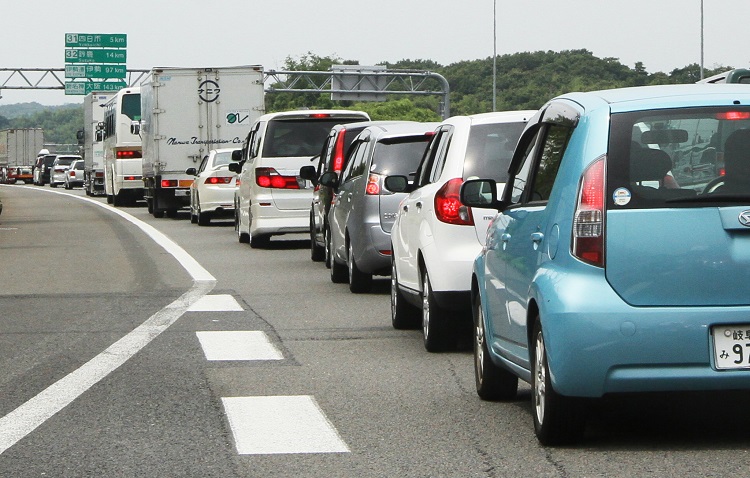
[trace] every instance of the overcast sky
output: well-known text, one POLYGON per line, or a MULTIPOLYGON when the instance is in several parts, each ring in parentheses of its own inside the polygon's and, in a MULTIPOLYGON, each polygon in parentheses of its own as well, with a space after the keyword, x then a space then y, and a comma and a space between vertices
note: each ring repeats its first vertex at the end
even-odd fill
MULTIPOLYGON (((701 0, 381 0, 377 2, 330 0, 147 0, 111 1, 71 0, 4 0, 0 16, 0 68, 64 68, 64 33, 127 33, 127 68, 146 69, 156 66, 212 67, 259 64, 266 69, 281 69, 287 56, 298 57, 308 52, 358 61, 363 65, 406 59, 429 59, 445 65, 460 61, 490 58, 493 52, 493 4, 497 4, 497 51, 499 55, 530 51, 587 49, 599 58, 612 57, 632 68, 637 61, 643 62, 648 72, 667 71, 701 61, 701 0)), ((719 66, 750 67, 750 54, 745 37, 750 10, 750 0, 704 0, 704 64, 707 69, 719 66)), ((29 101, 52 104, 82 101, 80 97, 66 96, 60 91, 25 91, 1 89, 0 105, 29 101)), ((8 76, 0 71, 0 88, 8 76)))

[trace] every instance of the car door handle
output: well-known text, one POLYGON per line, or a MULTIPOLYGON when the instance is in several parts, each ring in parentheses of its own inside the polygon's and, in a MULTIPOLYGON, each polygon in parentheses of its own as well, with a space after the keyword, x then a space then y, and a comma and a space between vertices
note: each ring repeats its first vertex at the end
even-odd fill
POLYGON ((408 212, 409 207, 407 206, 409 205, 404 205, 402 208, 404 212, 408 212))
POLYGON ((540 232, 534 232, 536 233, 532 233, 530 237, 532 242, 537 243, 535 244, 541 243, 544 238, 544 234, 540 232))
POLYGON ((417 201, 415 205, 417 209, 421 209, 422 207, 422 203, 421 201, 417 201))
POLYGON ((507 233, 503 233, 500 237, 502 242, 508 242, 511 238, 511 234, 507 233))

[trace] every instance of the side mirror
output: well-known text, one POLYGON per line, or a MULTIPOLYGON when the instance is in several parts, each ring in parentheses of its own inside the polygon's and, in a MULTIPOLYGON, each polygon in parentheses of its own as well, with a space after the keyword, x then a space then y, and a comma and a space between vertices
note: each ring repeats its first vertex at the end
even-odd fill
POLYGON ((393 176, 387 176, 384 181, 385 187, 390 191, 396 193, 405 192, 409 192, 409 182, 407 176, 395 175, 393 176))
POLYGON ((317 180, 316 176, 317 172, 316 168, 313 166, 302 166, 300 170, 299 176, 303 179, 309 180, 315 182, 317 180))
POLYGON ((240 149, 238 150, 236 150, 232 151, 232 158, 231 156, 232 161, 236 161, 237 162, 242 160, 242 150, 240 149))
POLYGON ((95 133, 95 140, 96 142, 100 142, 104 140, 104 131, 102 130, 97 130, 95 133))
POLYGON ((496 200, 497 188, 497 182, 491 179, 472 179, 464 182, 461 186, 459 196, 461 203, 469 207, 484 208, 491 208, 500 210, 505 207, 504 202, 496 200))
POLYGON ((192 167, 186 170, 185 174, 189 175, 193 175, 193 176, 197 175, 197 171, 196 168, 192 167))
POLYGON ((333 189, 337 189, 339 185, 339 181, 338 174, 332 171, 330 171, 323 174, 320 178, 319 183, 324 186, 329 187, 333 189))
POLYGON ((232 162, 234 163, 229 163, 228 166, 229 171, 233 172, 237 174, 241 173, 242 168, 242 164, 237 162, 232 162))
POLYGON ((132 135, 140 135, 140 133, 141 125, 139 121, 132 121, 130 125, 130 131, 132 135))
POLYGON ((83 130, 78 130, 76 133, 76 137, 79 145, 80 145, 84 144, 84 140, 85 138, 84 134, 85 134, 83 130))

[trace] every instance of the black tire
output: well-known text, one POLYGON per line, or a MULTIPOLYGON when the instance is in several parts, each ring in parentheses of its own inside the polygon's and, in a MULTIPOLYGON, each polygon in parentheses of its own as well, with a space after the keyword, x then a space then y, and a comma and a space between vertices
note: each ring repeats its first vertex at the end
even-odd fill
POLYGON ((401 330, 418 328, 420 324, 420 318, 419 309, 406 302, 398 286, 397 274, 394 256, 391 254, 392 259, 391 266, 391 316, 393 329, 401 330))
POLYGON ((425 349, 430 352, 442 352, 454 348, 456 344, 456 338, 453 334, 453 328, 451 325, 450 317, 446 310, 439 306, 435 299, 427 271, 422 272, 422 320, 423 338, 425 349))
POLYGON ((372 274, 368 274, 360 270, 356 264, 353 253, 353 246, 350 240, 348 241, 347 256, 347 267, 349 288, 352 293, 363 293, 371 291, 373 278, 372 274))
POLYGON ((555 392, 552 385, 543 333, 540 320, 537 316, 533 330, 531 347, 532 371, 532 411, 536 436, 541 444, 545 446, 567 445, 576 442, 582 438, 585 427, 585 405, 583 399, 563 396, 555 392))
POLYGON ((55 183, 50 183, 50 187, 55 188, 57 188, 57 184, 55 183))
POLYGON ((65 183, 64 184, 64 189, 68 190, 72 189, 69 183, 67 182, 65 183))
POLYGON ((109 195, 106 195, 106 200, 107 204, 113 204, 114 198, 114 197, 115 196, 107 194, 109 195))
POLYGON ((117 207, 121 207, 125 205, 126 200, 123 193, 121 191, 121 193, 113 195, 113 200, 112 204, 117 207))
POLYGON ((492 362, 487 345, 485 329, 485 322, 480 298, 477 294, 474 304, 474 321, 475 329, 473 349, 474 353, 474 364, 476 391, 479 397, 484 400, 511 400, 517 396, 518 384, 518 377, 492 362))
POLYGON ((259 249, 260 248, 266 248, 270 245, 271 235, 253 235, 251 234, 249 239, 251 248, 259 249))
POLYGON ((192 224, 196 224, 198 221, 198 217, 193 211, 191 207, 190 214, 190 221, 192 224))
POLYGON ((330 230, 326 225, 324 228, 324 253, 325 255, 324 260, 326 268, 331 269, 331 255, 329 238, 330 236, 330 230))
POLYGON ((209 226, 211 221, 211 216, 209 213, 201 211, 199 207, 197 218, 197 222, 199 226, 209 226))
POLYGON ((166 216, 169 218, 176 218, 178 214, 178 210, 176 209, 167 209, 166 212, 166 216))
POLYGON ((313 216, 311 212, 310 223, 310 244, 311 260, 315 262, 320 262, 324 260, 326 256, 326 252, 325 247, 317 244, 316 239, 316 234, 315 230, 313 216))
POLYGON ((336 261, 332 246, 332 236, 329 229, 327 237, 327 245, 330 252, 330 278, 333 283, 346 283, 348 280, 348 272, 347 268, 345 264, 341 264, 336 261))
POLYGON ((238 243, 246 244, 250 242, 250 235, 244 232, 240 232, 240 212, 238 207, 235 207, 234 220, 234 228, 238 238, 238 243))

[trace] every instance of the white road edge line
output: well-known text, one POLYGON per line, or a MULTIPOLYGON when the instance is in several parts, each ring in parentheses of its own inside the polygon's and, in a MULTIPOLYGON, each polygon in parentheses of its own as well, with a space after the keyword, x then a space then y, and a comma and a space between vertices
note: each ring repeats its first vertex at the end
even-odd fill
POLYGON ((31 399, 0 419, 0 455, 72 402, 87 390, 107 376, 132 357, 182 316, 189 307, 211 291, 216 283, 216 279, 182 248, 165 235, 152 226, 132 216, 113 207, 91 199, 67 193, 22 186, 31 189, 65 195, 94 204, 120 216, 138 227, 177 260, 194 280, 192 287, 180 297, 152 316, 139 326, 82 366, 50 386, 31 399))

